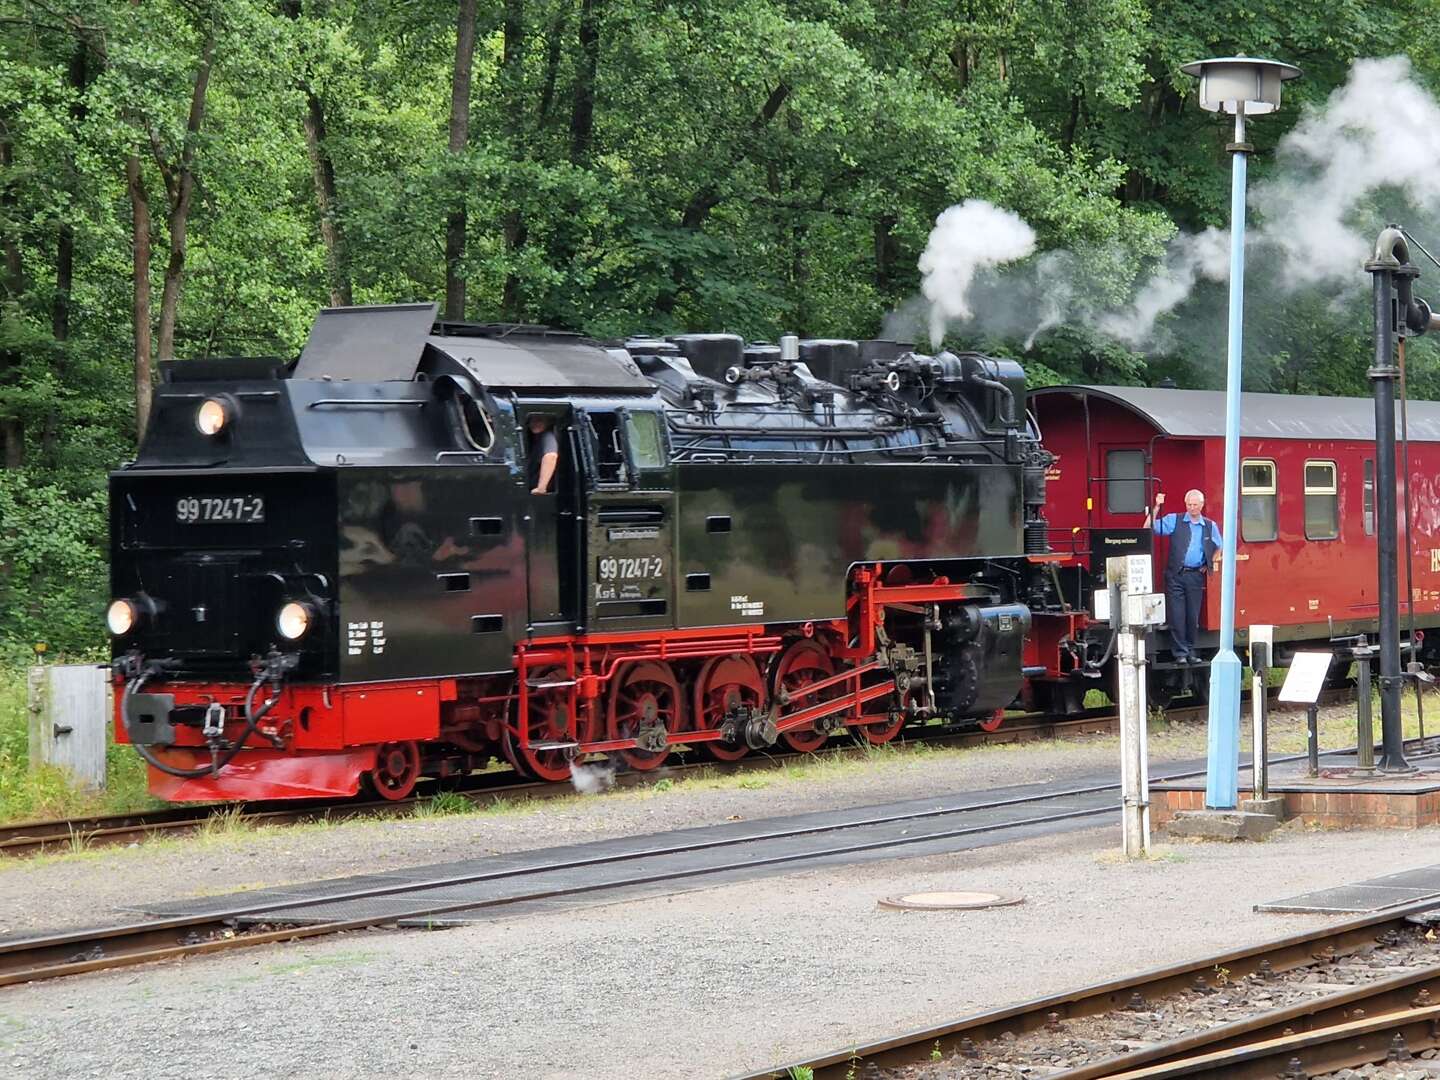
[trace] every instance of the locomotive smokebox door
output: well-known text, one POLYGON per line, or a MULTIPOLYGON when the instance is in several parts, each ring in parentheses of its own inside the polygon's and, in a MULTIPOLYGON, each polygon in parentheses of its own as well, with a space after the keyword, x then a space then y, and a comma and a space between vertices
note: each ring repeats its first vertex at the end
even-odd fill
POLYGON ((594 630, 671 626, 674 621, 674 491, 663 417, 656 409, 622 406, 609 410, 594 408, 582 413, 581 436, 590 440, 592 470, 587 495, 587 624, 594 630))

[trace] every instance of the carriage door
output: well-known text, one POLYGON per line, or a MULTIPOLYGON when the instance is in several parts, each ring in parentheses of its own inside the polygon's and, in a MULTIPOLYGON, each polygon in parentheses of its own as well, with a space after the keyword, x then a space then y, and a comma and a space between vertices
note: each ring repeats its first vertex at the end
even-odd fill
POLYGON ((1100 475, 1091 486, 1092 511, 1091 520, 1097 525, 1092 531, 1092 566, 1103 575, 1106 559, 1113 556, 1146 553, 1151 550, 1151 531, 1144 526, 1144 515, 1149 497, 1147 450, 1142 446, 1101 444, 1099 459, 1100 475))
POLYGON ((595 472, 587 494, 587 627, 594 632, 674 626, 674 548, 673 531, 674 487, 663 414, 656 408, 637 407, 587 411, 583 420, 594 454, 595 472))

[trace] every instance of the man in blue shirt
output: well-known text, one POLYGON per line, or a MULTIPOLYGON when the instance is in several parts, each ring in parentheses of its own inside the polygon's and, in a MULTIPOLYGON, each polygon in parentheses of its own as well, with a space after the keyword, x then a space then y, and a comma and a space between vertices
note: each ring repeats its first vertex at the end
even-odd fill
MULTIPOLYGON (((1207 572, 1220 570, 1222 537, 1215 523, 1203 516, 1204 496, 1200 491, 1191 488, 1185 495, 1186 514, 1160 514, 1165 498, 1163 493, 1156 494, 1152 528, 1156 535, 1171 536, 1171 541, 1165 576, 1165 592, 1175 661, 1179 664, 1197 664, 1201 662, 1194 650, 1207 572)), ((1151 523, 1152 511, 1146 510, 1146 523, 1151 523)))

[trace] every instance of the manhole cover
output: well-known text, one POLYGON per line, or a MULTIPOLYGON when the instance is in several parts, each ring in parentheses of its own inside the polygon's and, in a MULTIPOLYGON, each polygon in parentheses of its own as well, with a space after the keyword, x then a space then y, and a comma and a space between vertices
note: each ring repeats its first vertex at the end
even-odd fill
POLYGON ((1022 903, 1024 897, 1010 896, 983 891, 936 891, 910 894, 898 897, 885 898, 879 901, 880 906, 900 910, 969 910, 1012 905, 1022 903))

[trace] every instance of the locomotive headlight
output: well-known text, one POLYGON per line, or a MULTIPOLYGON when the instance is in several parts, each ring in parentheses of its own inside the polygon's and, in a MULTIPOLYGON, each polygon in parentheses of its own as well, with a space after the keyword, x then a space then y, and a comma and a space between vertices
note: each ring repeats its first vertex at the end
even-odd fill
POLYGON ((125 599, 117 599, 112 602, 107 611, 106 620, 108 628, 111 634, 118 637, 129 633, 134 627, 138 619, 138 611, 134 603, 125 599))
POLYGON ((297 640, 306 634, 312 621, 312 612, 310 607, 302 602, 290 601, 283 605, 277 616, 276 627, 280 635, 290 641, 297 640))
POLYGON ((218 436, 231 421, 231 408, 227 402, 218 398, 208 398, 201 403, 196 412, 196 426, 201 434, 211 437, 218 436))

